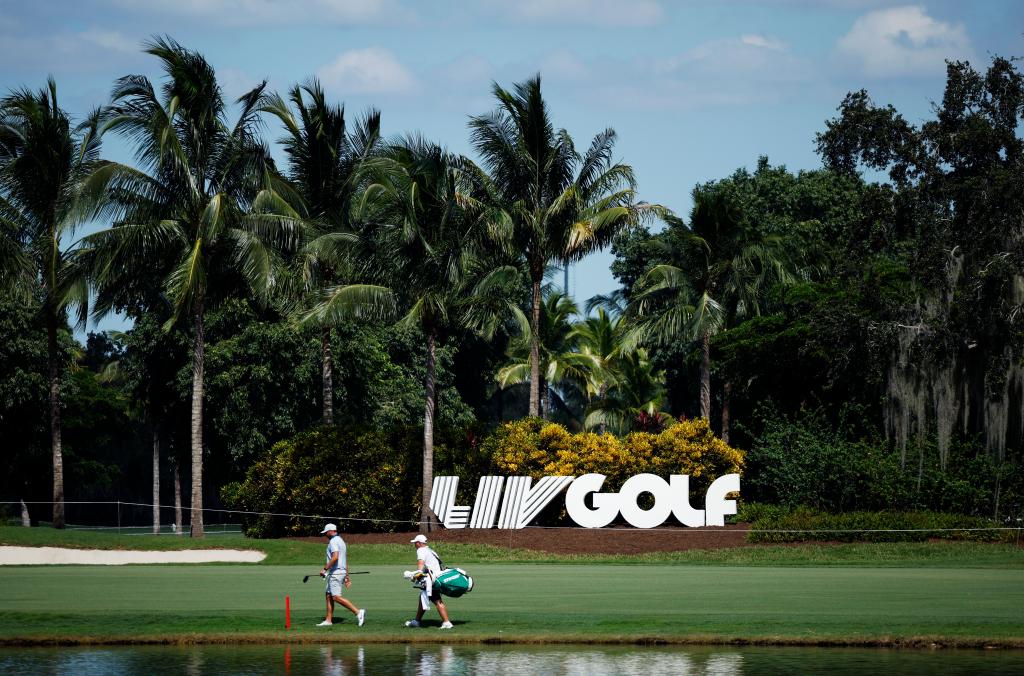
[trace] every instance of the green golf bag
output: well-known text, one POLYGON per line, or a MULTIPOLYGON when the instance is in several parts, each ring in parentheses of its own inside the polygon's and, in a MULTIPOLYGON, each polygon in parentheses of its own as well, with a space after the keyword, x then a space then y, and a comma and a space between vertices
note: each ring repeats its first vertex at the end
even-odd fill
POLYGON ((459 597, 473 590, 474 584, 473 579, 463 570, 459 568, 450 568, 442 571, 433 581, 433 587, 439 591, 442 595, 452 597, 459 597))

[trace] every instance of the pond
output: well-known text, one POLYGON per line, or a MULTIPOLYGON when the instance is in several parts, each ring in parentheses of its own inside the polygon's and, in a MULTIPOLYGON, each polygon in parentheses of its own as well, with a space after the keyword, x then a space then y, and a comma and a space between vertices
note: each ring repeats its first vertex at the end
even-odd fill
POLYGON ((591 646, 345 645, 134 647, 43 648, 0 648, 0 672, 5 676, 21 674, 43 674, 87 676, 102 674, 217 674, 240 675, 285 674, 414 674, 428 676, 475 674, 541 674, 585 676, 603 674, 663 674, 731 676, 792 673, 841 675, 846 674, 1024 674, 1024 651, 899 650, 873 649, 591 646))

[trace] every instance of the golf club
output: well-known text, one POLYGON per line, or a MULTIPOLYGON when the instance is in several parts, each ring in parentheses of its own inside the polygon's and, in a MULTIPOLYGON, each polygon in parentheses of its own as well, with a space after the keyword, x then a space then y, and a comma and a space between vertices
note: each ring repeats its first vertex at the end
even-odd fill
MULTIPOLYGON (((349 575, 368 574, 372 571, 357 571, 353 572, 346 573, 349 575)), ((303 583, 307 583, 310 577, 319 577, 319 574, 315 574, 311 575, 305 575, 303 578, 303 583)))

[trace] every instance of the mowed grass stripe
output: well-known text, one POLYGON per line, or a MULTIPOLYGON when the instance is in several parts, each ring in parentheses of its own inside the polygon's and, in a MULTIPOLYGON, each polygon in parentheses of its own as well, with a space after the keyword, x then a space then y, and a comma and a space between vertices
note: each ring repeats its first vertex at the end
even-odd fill
POLYGON ((344 610, 338 615, 346 621, 328 630, 313 627, 323 614, 322 582, 300 583, 306 566, 240 566, 20 567, 0 569, 0 640, 150 640, 201 639, 227 634, 228 639, 305 640, 684 640, 688 639, 817 642, 867 642, 928 637, 949 642, 994 641, 1006 644, 1024 641, 1024 575, 1016 569, 945 569, 738 567, 638 565, 634 566, 479 564, 472 567, 478 590, 449 604, 457 629, 449 634, 430 627, 412 631, 401 626, 414 612, 416 595, 401 575, 402 566, 368 566, 373 573, 355 578, 350 596, 369 611, 368 625, 360 630, 344 610), (284 595, 292 597, 294 630, 283 631, 284 595))
MULTIPOLYGON (((1024 569, 1024 547, 1014 545, 966 542, 805 544, 801 545, 763 545, 713 550, 690 550, 631 555, 588 554, 584 555, 562 555, 545 552, 478 544, 442 543, 437 547, 446 561, 457 561, 462 565, 486 563, 563 563, 573 565, 583 563, 609 565, 646 563, 721 566, 830 566, 976 568, 999 567, 1024 569)), ((46 528, 0 527, 0 544, 4 545, 146 550, 163 550, 225 548, 260 550, 268 555, 259 565, 308 565, 315 571, 324 554, 324 543, 283 539, 257 539, 236 535, 221 535, 199 539, 171 536, 146 536, 80 531, 62 531, 46 528)), ((415 556, 406 536, 395 535, 396 544, 369 544, 349 543, 349 556, 354 565, 404 564, 415 556)))

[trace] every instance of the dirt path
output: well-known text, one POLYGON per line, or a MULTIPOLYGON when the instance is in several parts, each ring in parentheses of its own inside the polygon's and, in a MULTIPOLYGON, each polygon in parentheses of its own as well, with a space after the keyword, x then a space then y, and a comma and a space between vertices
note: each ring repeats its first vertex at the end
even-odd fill
MULTIPOLYGON (((562 554, 631 554, 698 549, 716 549, 749 546, 745 539, 747 523, 715 528, 664 528, 652 529, 620 528, 587 529, 583 528, 542 528, 532 527, 518 530, 474 529, 440 530, 429 535, 430 539, 440 543, 468 543, 527 549, 562 554)), ((377 533, 359 534, 341 533, 348 544, 365 543, 372 544, 407 543, 417 532, 401 533, 377 533)), ((320 542, 322 538, 301 538, 305 540, 320 542)))

